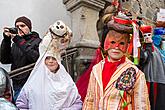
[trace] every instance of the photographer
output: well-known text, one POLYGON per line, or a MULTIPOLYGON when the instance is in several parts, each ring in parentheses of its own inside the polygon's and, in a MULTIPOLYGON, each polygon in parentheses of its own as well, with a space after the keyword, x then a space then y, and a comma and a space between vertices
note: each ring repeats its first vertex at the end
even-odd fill
MULTIPOLYGON (((19 68, 30 64, 36 62, 39 56, 39 44, 41 41, 40 37, 39 39, 39 34, 36 32, 32 31, 31 32, 32 28, 31 20, 24 16, 17 18, 15 22, 15 28, 4 27, 3 37, 4 37, 1 44, 1 56, 0 60, 2 64, 11 64, 11 70, 14 70, 19 68)), ((25 73, 12 78, 14 91, 14 101, 16 101, 16 99, 21 89, 28 78, 30 72, 27 72, 25 73)))

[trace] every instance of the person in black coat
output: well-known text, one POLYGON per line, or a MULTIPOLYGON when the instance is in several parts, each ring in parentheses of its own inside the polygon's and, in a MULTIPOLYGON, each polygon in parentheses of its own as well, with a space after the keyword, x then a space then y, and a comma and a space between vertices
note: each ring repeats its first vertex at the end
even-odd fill
MULTIPOLYGON (((1 44, 1 56, 0 60, 2 64, 11 64, 11 71, 19 68, 36 62, 39 56, 39 44, 41 41, 41 40, 38 33, 33 31, 32 30, 32 24, 30 19, 24 16, 17 18, 15 22, 15 28, 12 28, 4 27, 3 37, 4 37, 1 44)), ((15 101, 21 89, 28 78, 30 72, 27 72, 25 73, 12 78, 14 91, 14 99, 15 101)))

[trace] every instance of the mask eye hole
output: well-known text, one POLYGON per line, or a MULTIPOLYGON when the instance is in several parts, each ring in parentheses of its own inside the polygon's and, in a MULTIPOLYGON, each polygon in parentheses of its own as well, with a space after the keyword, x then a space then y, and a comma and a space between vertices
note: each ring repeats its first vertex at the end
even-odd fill
POLYGON ((144 35, 144 37, 147 37, 147 35, 144 35))
POLYGON ((62 25, 59 27, 62 29, 65 27, 62 25))
POLYGON ((59 26, 56 26, 57 29, 59 29, 59 26))
POLYGON ((120 42, 120 45, 125 45, 125 42, 120 42))
POLYGON ((114 41, 109 42, 112 44, 113 44, 117 43, 114 41))

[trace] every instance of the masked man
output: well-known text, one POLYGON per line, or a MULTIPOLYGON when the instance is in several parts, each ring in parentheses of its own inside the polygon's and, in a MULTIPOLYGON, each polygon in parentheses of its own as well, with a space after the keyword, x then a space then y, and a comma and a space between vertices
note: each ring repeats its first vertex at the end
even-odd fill
POLYGON ((130 35, 133 31, 130 20, 114 17, 113 20, 109 21, 107 25, 109 29, 109 31, 106 36, 104 44, 104 50, 106 51, 107 55, 106 57, 93 67, 90 77, 86 98, 85 98, 83 106, 83 110, 124 110, 122 109, 129 110, 150 110, 150 104, 148 95, 148 91, 145 78, 144 73, 137 68, 130 60, 125 57, 129 43, 130 35))

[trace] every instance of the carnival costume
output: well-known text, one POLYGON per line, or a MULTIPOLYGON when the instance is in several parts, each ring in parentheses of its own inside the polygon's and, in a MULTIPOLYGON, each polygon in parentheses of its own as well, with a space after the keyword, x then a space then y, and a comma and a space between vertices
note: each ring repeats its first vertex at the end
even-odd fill
POLYGON ((155 28, 153 31, 153 38, 152 36, 154 47, 154 52, 153 50, 152 55, 149 59, 148 62, 144 65, 143 66, 143 71, 145 74, 145 75, 147 82, 149 93, 151 106, 151 110, 163 110, 165 107, 164 103, 165 101, 165 95, 164 97, 165 89, 165 66, 163 54, 164 49, 161 49, 161 41, 164 39, 161 37, 164 33, 165 35, 165 31, 164 29, 159 27, 160 28, 155 28))
MULTIPOLYGON (((90 76, 86 98, 85 98, 83 106, 83 110, 135 110, 150 110, 150 104, 148 95, 148 91, 147 87, 144 73, 140 70, 128 59, 124 56, 118 61, 114 62, 109 62, 108 59, 108 54, 106 57, 93 67, 90 76)), ((107 25, 109 29, 110 30, 114 30, 118 32, 127 33, 131 34, 135 31, 132 28, 132 24, 134 24, 134 21, 132 21, 126 18, 124 19, 119 17, 115 17, 110 21, 109 21, 107 25)), ((110 48, 108 44, 111 44, 107 42, 109 41, 105 39, 104 45, 104 49, 105 51, 109 49, 110 48)))

